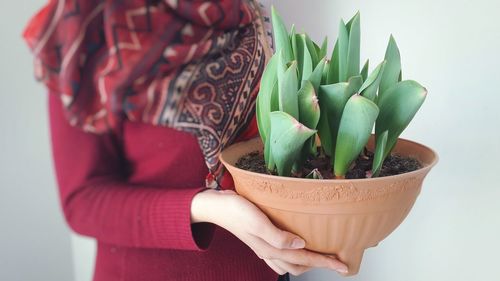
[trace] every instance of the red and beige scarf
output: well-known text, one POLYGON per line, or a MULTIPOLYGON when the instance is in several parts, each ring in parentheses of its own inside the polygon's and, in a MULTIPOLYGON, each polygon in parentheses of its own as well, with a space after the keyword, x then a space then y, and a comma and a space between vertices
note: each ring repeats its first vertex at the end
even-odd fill
POLYGON ((134 121, 175 128, 195 135, 204 154, 207 166, 212 175, 220 175, 222 169, 218 159, 220 151, 235 140, 252 119, 260 78, 266 63, 270 56, 268 20, 261 13, 260 7, 252 0, 223 0, 219 1, 197 0, 52 0, 31 20, 23 35, 35 56, 35 76, 48 87, 49 91, 59 96, 65 109, 68 121, 73 125, 93 133, 102 133, 116 128, 123 117, 134 121))

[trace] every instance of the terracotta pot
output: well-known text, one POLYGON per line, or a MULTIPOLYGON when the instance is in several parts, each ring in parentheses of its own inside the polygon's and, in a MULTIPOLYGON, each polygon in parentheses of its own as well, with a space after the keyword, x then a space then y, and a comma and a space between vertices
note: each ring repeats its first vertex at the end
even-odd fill
MULTIPOLYGON (((263 147, 260 137, 249 141, 235 144, 224 150, 221 155, 221 160, 233 177, 237 192, 258 206, 271 220, 277 227, 296 234, 305 239, 307 249, 318 252, 337 255, 349 268, 349 276, 358 273, 364 250, 377 244, 391 233, 406 217, 420 192, 423 179, 436 163, 438 158, 436 153, 429 148, 411 141, 400 139, 393 151, 399 155, 416 157, 423 165, 422 169, 399 175, 378 178, 347 180, 320 180, 283 177, 261 174, 239 169, 234 166, 239 158, 253 151, 262 151, 263 147)), ((373 148, 373 136, 368 146, 373 148)))

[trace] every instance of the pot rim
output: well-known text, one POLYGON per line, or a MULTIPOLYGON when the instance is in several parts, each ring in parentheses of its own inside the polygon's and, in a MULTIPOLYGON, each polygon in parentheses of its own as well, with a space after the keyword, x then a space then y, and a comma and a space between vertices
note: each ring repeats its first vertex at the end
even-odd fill
POLYGON ((224 155, 237 147, 245 145, 261 137, 258 136, 249 140, 240 142, 233 144, 226 148, 220 153, 219 158, 225 167, 230 167, 243 173, 249 176, 257 176, 263 178, 268 178, 272 180, 281 179, 289 181, 319 183, 317 182, 337 184, 356 182, 380 181, 393 179, 397 179, 419 174, 423 172, 428 172, 432 167, 436 165, 439 159, 438 154, 431 148, 418 142, 402 138, 398 138, 397 143, 401 142, 405 142, 411 145, 418 146, 431 152, 433 156, 433 160, 429 163, 421 163, 424 164, 422 168, 409 172, 396 175, 372 178, 352 179, 315 179, 303 178, 289 177, 265 174, 250 171, 239 168, 229 163, 224 159, 224 155))

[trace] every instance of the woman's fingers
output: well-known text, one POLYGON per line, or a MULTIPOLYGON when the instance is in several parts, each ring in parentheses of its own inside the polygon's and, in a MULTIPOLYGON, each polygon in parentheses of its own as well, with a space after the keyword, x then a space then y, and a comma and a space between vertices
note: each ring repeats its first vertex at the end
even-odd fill
MULTIPOLYGON (((348 267, 335 258, 305 250, 302 249, 305 247, 305 241, 298 236, 289 232, 281 230, 273 225, 270 221, 263 221, 261 226, 257 227, 256 231, 253 231, 253 235, 263 240, 272 247, 266 249, 266 258, 277 259, 283 260, 292 264, 300 265, 310 267, 320 267, 329 268, 343 274, 347 273, 348 267)), ((260 248, 266 248, 264 245, 260 248)))
POLYGON ((311 268, 309 267, 291 264, 280 260, 278 259, 264 259, 265 263, 274 271, 278 274, 281 275, 285 275, 283 274, 289 273, 295 276, 301 275, 302 274, 310 270, 311 268))
POLYGON ((262 215, 253 229, 251 229, 252 234, 262 239, 269 244, 275 248, 280 249, 301 249, 305 247, 305 241, 300 237, 294 234, 280 229, 274 226, 274 225, 263 213, 262 215))
POLYGON ((253 249, 261 259, 268 260, 280 260, 289 264, 306 267, 306 268, 313 267, 329 268, 343 274, 347 273, 348 269, 346 265, 341 262, 334 257, 316 253, 303 249, 279 249, 268 243, 264 239, 254 236, 249 239, 253 249))
POLYGON ((277 228, 270 222, 266 226, 258 230, 258 236, 264 240, 269 244, 275 248, 280 249, 301 249, 305 247, 305 241, 298 236, 289 232, 281 230, 277 228))
POLYGON ((278 274, 281 275, 283 275, 287 273, 287 271, 283 268, 282 268, 275 263, 275 261, 267 259, 264 259, 265 263, 274 271, 278 274))
POLYGON ((301 249, 299 250, 292 250, 285 249, 281 250, 280 249, 278 254, 282 260, 295 264, 301 265, 309 267, 320 267, 332 269, 340 273, 345 274, 348 272, 347 266, 334 257, 316 253, 311 251, 301 249))
POLYGON ((278 259, 271 260, 271 261, 280 268, 293 275, 296 276, 300 275, 310 270, 312 268, 306 266, 298 265, 286 262, 278 259))
POLYGON ((333 269, 341 273, 347 273, 347 267, 339 261, 337 259, 305 250, 305 241, 300 237, 294 234, 280 229, 274 226, 267 216, 257 207, 242 197, 231 192, 215 193, 207 192, 200 193, 200 200, 204 198, 207 204, 197 204, 204 208, 199 208, 206 218, 202 218, 198 221, 205 221, 214 223, 224 228, 232 233, 247 245, 276 272, 281 274, 289 271, 293 274, 299 274, 313 267, 321 267, 333 269), (225 215, 220 216, 221 212, 225 215))

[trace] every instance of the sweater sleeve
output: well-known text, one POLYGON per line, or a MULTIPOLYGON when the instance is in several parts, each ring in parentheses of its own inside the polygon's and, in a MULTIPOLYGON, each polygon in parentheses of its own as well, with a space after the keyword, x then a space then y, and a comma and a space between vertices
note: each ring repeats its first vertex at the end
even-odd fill
POLYGON ((160 188, 153 186, 141 186, 129 184, 123 174, 122 154, 117 141, 112 133, 98 135, 84 132, 80 129, 71 126, 64 115, 61 103, 55 95, 49 94, 49 109, 53 159, 59 187, 62 208, 67 222, 74 231, 80 234, 93 237, 102 242, 129 247, 160 248, 186 250, 203 250, 207 248, 213 236, 214 226, 207 223, 191 224, 190 212, 192 197, 206 188, 160 188))

